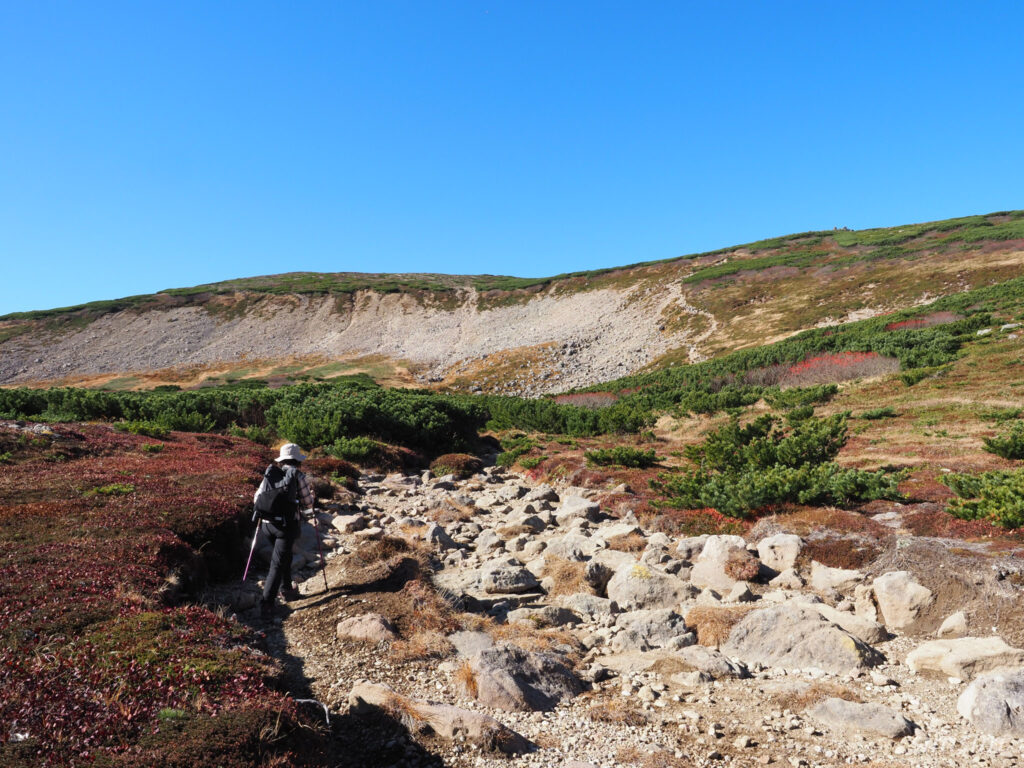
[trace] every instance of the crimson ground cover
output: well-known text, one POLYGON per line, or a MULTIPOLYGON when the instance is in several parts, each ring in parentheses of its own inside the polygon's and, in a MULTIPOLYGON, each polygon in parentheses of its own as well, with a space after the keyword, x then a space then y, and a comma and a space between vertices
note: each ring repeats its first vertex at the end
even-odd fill
POLYGON ((199 605, 174 605, 180 589, 196 588, 208 577, 227 577, 236 564, 242 513, 265 460, 260 447, 241 439, 173 432, 167 441, 120 433, 101 425, 56 426, 50 435, 0 427, 0 692, 0 765, 257 765, 287 755, 293 765, 307 758, 291 754, 290 734, 299 718, 289 700, 273 688, 278 669, 253 648, 253 633, 199 605))

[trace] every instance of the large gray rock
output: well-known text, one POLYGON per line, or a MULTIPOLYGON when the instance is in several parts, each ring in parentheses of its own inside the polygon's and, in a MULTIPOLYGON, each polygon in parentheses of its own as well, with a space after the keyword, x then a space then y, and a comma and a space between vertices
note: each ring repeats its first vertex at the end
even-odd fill
POLYGON ((677 556, 681 559, 692 563, 699 557, 710 535, 705 534, 700 536, 684 538, 678 542, 676 552, 677 556))
POLYGON ((548 540, 545 554, 560 557, 568 560, 581 561, 593 556, 606 544, 602 540, 588 537, 578 533, 567 533, 560 536, 555 536, 548 540))
POLYGON ((591 521, 599 521, 601 514, 599 504, 580 496, 569 496, 563 499, 554 513, 558 525, 567 526, 575 519, 585 519, 591 521))
POLYGON ((937 640, 925 642, 909 653, 906 662, 914 672, 931 672, 964 680, 972 680, 982 674, 1002 668, 1015 668, 1024 666, 1024 650, 1009 646, 1000 636, 988 636, 937 640))
POLYGON ((884 574, 873 580, 873 588, 876 601, 886 626, 897 629, 905 628, 913 624, 922 610, 932 603, 933 597, 931 590, 919 584, 908 571, 892 571, 884 574))
POLYGON ((936 632, 937 638, 956 638, 966 636, 968 632, 966 616, 963 610, 959 610, 947 617, 942 623, 936 632))
POLYGON ((523 497, 524 501, 530 502, 541 501, 557 502, 559 499, 559 495, 551 486, 542 484, 532 489, 523 497))
POLYGON ((1024 669, 1015 669, 983 675, 974 680, 960 696, 957 703, 957 711, 982 732, 996 736, 1005 736, 1024 737, 1024 669))
POLYGON ((779 605, 751 611, 734 626, 727 641, 721 648, 725 654, 742 659, 745 663, 793 669, 816 668, 840 674, 879 664, 883 657, 879 652, 840 627, 827 620, 817 611, 811 607, 790 602, 779 605))
POLYGON ((336 633, 338 639, 347 640, 356 640, 376 643, 395 639, 397 635, 391 623, 381 614, 373 613, 366 613, 344 619, 337 624, 336 633))
POLYGON ((797 559, 804 545, 803 539, 793 534, 779 533, 761 540, 757 545, 758 557, 765 566, 779 573, 794 568, 797 559))
POLYGON ((631 611, 645 609, 677 608, 681 601, 694 595, 696 591, 692 586, 675 577, 643 564, 635 562, 618 569, 607 585, 607 597, 618 605, 620 611, 631 611))
POLYGON ((569 595, 562 595, 555 598, 558 604, 574 612, 579 615, 596 619, 613 615, 611 600, 597 596, 584 593, 574 593, 569 595))
POLYGON ((485 632, 467 630, 455 632, 447 636, 448 641, 452 644, 458 654, 463 657, 471 657, 480 651, 489 649, 494 647, 494 641, 492 637, 485 632))
POLYGON ((864 575, 861 571, 849 569, 834 568, 826 566, 816 561, 812 561, 810 581, 811 588, 819 592, 827 592, 831 590, 836 590, 842 592, 851 591, 864 580, 864 575))
POLYGON ((453 549, 457 547, 456 543, 448 534, 443 527, 435 523, 430 523, 424 535, 424 540, 442 550, 453 549))
POLYGON ((486 564, 480 570, 480 586, 486 594, 495 594, 522 593, 537 589, 541 585, 533 573, 521 565, 517 560, 511 558, 486 564))
POLYGON ((848 736, 865 733, 895 740, 913 734, 915 725, 892 708, 877 704, 852 702, 839 698, 829 698, 820 702, 808 711, 809 716, 836 732, 848 736))
POLYGON ((645 651, 672 645, 678 647, 694 644, 696 640, 692 633, 688 633, 684 618, 671 609, 633 611, 619 615, 616 624, 623 629, 612 638, 612 648, 619 651, 645 651))
POLYGON ((472 682, 466 691, 485 706, 508 711, 550 710, 562 700, 576 696, 584 690, 584 685, 574 673, 553 654, 529 652, 515 646, 504 644, 477 653, 469 662, 472 673, 472 682))
POLYGON ((854 614, 838 610, 821 602, 817 602, 807 599, 797 599, 799 603, 810 606, 825 618, 869 645, 889 640, 889 634, 884 626, 878 623, 854 614))
POLYGON ((691 668, 707 675, 713 679, 726 677, 745 678, 749 676, 748 668, 743 664, 732 660, 719 651, 702 645, 693 645, 677 650, 676 657, 691 668))
POLYGON ((690 573, 690 582, 700 588, 709 588, 721 593, 726 593, 737 583, 737 579, 726 571, 726 567, 731 555, 745 553, 745 541, 740 536, 723 535, 719 536, 709 536, 690 573))
POLYGON ((545 606, 529 606, 516 609, 509 612, 506 618, 508 622, 526 622, 535 627, 556 627, 581 623, 580 617, 567 608, 550 605, 545 606))
POLYGON ((350 712, 357 715, 380 711, 398 720, 412 733, 435 734, 446 740, 460 743, 465 742, 487 751, 496 751, 508 754, 520 754, 528 751, 533 747, 529 741, 488 715, 448 705, 412 699, 402 696, 388 686, 361 681, 355 684, 349 695, 350 712))

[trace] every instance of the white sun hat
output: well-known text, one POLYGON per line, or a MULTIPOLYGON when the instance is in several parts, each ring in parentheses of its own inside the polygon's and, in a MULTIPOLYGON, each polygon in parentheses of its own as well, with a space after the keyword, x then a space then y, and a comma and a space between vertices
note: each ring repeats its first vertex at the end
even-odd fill
POLYGON ((302 452, 299 446, 293 443, 287 443, 280 447, 280 454, 274 461, 279 462, 289 460, 300 462, 304 461, 306 457, 302 452))

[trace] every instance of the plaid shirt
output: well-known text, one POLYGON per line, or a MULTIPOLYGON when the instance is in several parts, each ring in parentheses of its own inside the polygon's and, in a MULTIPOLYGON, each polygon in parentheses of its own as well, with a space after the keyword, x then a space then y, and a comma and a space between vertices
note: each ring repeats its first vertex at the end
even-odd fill
POLYGON ((315 499, 307 479, 304 473, 298 471, 297 480, 298 500, 300 511, 308 516, 312 514, 315 503, 315 499))

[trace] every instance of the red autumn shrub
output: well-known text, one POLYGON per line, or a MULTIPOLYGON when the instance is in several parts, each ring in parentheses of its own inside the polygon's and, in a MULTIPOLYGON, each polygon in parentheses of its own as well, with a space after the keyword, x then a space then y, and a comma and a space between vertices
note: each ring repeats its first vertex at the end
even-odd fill
POLYGON ((885 326, 885 330, 889 331, 905 329, 914 329, 930 327, 946 324, 958 320, 962 319, 962 316, 952 312, 946 311, 942 311, 919 317, 891 323, 885 326))
POLYGON ((241 515, 263 467, 262 448, 246 441, 175 433, 158 452, 142 450, 152 439, 94 426, 56 427, 53 435, 16 435, 0 481, 0 765, 132 764, 132 757, 145 753, 141 742, 162 732, 169 716, 190 719, 192 728, 139 760, 148 765, 192 765, 172 752, 202 752, 208 722, 229 712, 245 713, 244 721, 261 724, 227 734, 228 750, 245 756, 238 764, 260 765, 289 758, 295 746, 289 736, 268 744, 259 736, 266 722, 280 722, 285 733, 303 718, 290 701, 272 688, 280 672, 270 658, 251 653, 249 631, 199 606, 168 607, 160 602, 173 571, 186 586, 198 587, 208 573, 238 575, 241 515), (246 745, 255 739, 262 745, 256 753, 246 745))
POLYGON ((806 386, 836 382, 897 372, 900 368, 899 359, 881 356, 874 352, 848 352, 826 353, 810 357, 798 363, 792 364, 780 364, 750 371, 744 375, 744 383, 765 386, 806 386))

